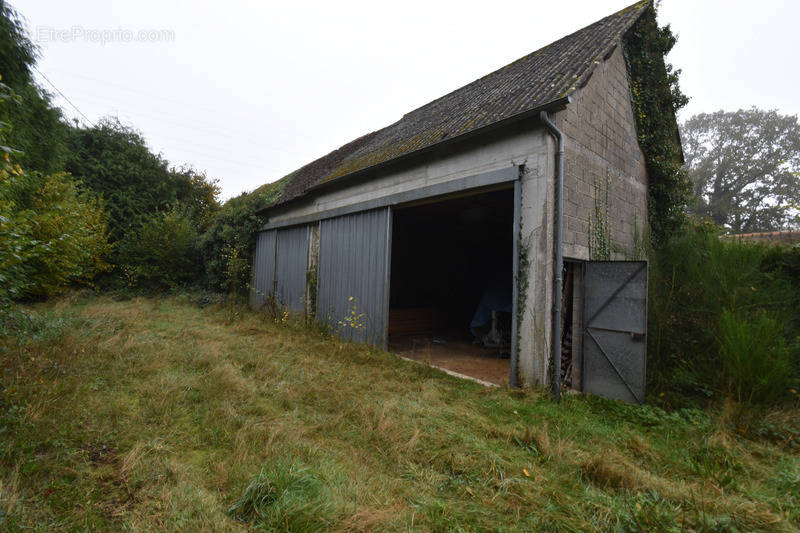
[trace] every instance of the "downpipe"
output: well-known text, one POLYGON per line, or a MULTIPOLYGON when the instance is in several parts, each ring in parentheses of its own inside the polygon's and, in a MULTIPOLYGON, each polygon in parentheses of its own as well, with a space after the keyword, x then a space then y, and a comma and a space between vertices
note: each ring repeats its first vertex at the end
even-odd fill
POLYGON ((552 319, 552 346, 553 372, 552 381, 553 393, 557 402, 560 401, 561 351, 561 304, 563 289, 563 244, 562 240, 563 208, 564 142, 562 133, 549 118, 547 111, 540 111, 540 117, 541 121, 557 141, 556 162, 556 171, 554 189, 555 210, 554 245, 554 268, 552 319))
POLYGON ((509 387, 514 388, 519 387, 518 369, 519 363, 519 323, 521 320, 521 313, 519 307, 519 269, 520 247, 521 217, 521 181, 524 170, 524 166, 520 168, 520 175, 514 183, 513 232, 513 271, 512 308, 514 314, 512 320, 512 338, 510 360, 510 364, 509 387))

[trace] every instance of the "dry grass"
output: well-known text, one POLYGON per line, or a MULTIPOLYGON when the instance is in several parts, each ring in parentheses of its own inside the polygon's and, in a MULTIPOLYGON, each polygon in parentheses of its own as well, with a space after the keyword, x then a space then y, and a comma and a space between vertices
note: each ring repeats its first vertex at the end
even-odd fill
MULTIPOLYGON (((587 397, 569 396, 558 406, 538 391, 487 390, 364 346, 349 345, 295 325, 274 325, 258 314, 226 306, 199 308, 187 297, 121 300, 74 295, 34 309, 42 318, 22 329, 18 339, 3 340, 0 452, 0 529, 233 531, 256 527, 266 530, 319 531, 648 530, 690 529, 791 530, 800 527, 800 458, 778 442, 743 440, 728 429, 730 413, 667 413, 587 397)), ((773 412, 771 421, 791 415, 773 412)))
POLYGON ((642 469, 615 451, 607 450, 585 462, 582 466, 582 472, 591 482, 602 488, 623 489, 632 491, 655 490, 662 490, 671 486, 642 469))

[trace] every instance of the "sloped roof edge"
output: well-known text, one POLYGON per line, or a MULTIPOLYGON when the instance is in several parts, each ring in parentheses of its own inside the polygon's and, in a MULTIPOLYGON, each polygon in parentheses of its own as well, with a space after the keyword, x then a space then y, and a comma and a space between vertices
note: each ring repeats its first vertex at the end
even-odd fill
POLYGON ((565 105, 573 93, 587 82, 596 68, 619 44, 621 37, 639 18, 653 0, 642 0, 577 31, 406 114, 398 121, 382 129, 367 134, 292 172, 282 194, 275 202, 260 209, 259 213, 339 184, 343 185, 358 176, 362 176, 408 159, 536 115, 539 111, 565 105))

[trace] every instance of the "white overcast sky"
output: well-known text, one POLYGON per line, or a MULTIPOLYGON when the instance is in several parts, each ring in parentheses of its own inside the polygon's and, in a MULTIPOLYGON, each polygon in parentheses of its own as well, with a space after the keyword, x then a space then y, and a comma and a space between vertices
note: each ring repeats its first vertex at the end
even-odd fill
MULTIPOLYGON (((42 49, 38 68, 91 122, 110 114, 141 131, 154 151, 162 153, 175 167, 187 163, 219 180, 225 199, 280 177, 356 137, 397 121, 403 114, 624 7, 634 0, 490 1, 348 1, 204 1, 18 0, 11 2, 26 19, 33 39, 42 49), (145 42, 124 42, 112 33, 119 30, 167 30, 166 38, 145 38, 145 42)), ((682 88, 692 99, 680 118, 698 113, 760 106, 791 114, 800 113, 800 76, 794 56, 800 48, 800 2, 793 0, 663 0, 659 22, 670 24, 680 40, 668 59, 682 71, 682 88)), ((78 115, 62 97, 56 99, 70 118, 78 115)))

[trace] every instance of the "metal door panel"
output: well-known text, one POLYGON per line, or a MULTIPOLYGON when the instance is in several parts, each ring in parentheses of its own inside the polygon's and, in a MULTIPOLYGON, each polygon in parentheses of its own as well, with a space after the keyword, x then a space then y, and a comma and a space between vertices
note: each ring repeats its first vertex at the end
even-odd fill
POLYGON ((642 403, 645 398, 646 366, 647 280, 647 262, 587 262, 584 267, 583 391, 636 403, 642 403))
POLYGON ((590 262, 590 271, 586 277, 593 285, 586 293, 586 310, 591 313, 585 318, 592 321, 593 328, 617 329, 621 328, 641 334, 646 332, 646 313, 642 313, 642 304, 646 302, 647 284, 646 263, 618 261, 620 262, 590 262), (643 268, 644 275, 638 275, 639 268, 643 268))
POLYGON ((389 208, 382 208, 320 221, 320 235, 317 318, 326 322, 337 334, 349 340, 368 343, 385 348, 388 316, 391 217, 389 208))
POLYGON ((308 253, 308 225, 301 225, 277 230, 276 281, 276 296, 280 305, 295 313, 301 313, 305 311, 306 282, 308 253))
POLYGON ((259 308, 263 306, 267 298, 272 294, 274 287, 275 265, 275 246, 276 230, 259 232, 257 235, 252 267, 252 274, 250 294, 250 304, 252 308, 259 308))

